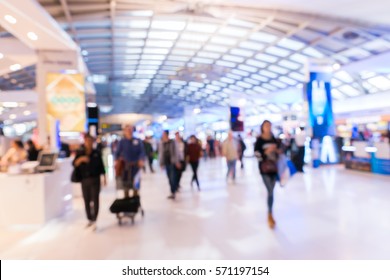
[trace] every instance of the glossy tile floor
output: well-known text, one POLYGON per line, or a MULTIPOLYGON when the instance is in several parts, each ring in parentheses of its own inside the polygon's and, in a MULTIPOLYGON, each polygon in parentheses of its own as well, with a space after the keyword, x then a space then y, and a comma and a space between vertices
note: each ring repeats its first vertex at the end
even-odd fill
POLYGON ((98 228, 96 232, 85 229, 86 221, 81 198, 74 198, 74 211, 41 227, 21 226, 0 229, 0 259, 7 259, 390 259, 390 177, 344 170, 342 166, 323 167, 315 170, 307 168, 305 174, 296 174, 284 188, 277 187, 275 193, 275 216, 278 228, 271 230, 266 225, 266 190, 257 171, 255 159, 245 159, 245 170, 239 170, 236 184, 226 184, 225 177, 226 167, 222 158, 202 162, 200 166, 201 192, 190 189, 191 171, 188 167, 182 180, 182 190, 175 202, 167 200, 168 186, 164 172, 143 175, 142 188, 142 201, 146 214, 144 219, 137 215, 135 225, 128 223, 118 226, 115 216, 109 213, 108 208, 116 195, 113 184, 102 191, 98 228))

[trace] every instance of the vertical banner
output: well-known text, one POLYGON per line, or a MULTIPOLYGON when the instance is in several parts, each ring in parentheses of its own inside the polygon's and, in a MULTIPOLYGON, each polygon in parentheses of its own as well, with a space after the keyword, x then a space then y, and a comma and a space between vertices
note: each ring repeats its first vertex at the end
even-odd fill
POLYGON ((309 82, 306 87, 307 93, 307 97, 309 108, 309 118, 312 128, 313 138, 322 138, 325 136, 335 136, 335 127, 333 114, 332 107, 331 86, 330 82, 331 74, 327 73, 321 73, 311 72, 309 82))
POLYGON ((336 132, 332 106, 331 85, 330 81, 332 76, 330 72, 310 72, 309 80, 306 86, 306 91, 308 106, 309 120, 312 130, 312 152, 313 166, 317 168, 320 164, 335 163, 339 161, 339 155, 337 155, 334 138, 336 132))
POLYGON ((47 73, 46 93, 47 115, 47 128, 49 128, 51 123, 55 122, 57 119, 60 123, 60 132, 82 132, 85 130, 86 120, 85 95, 84 94, 84 76, 80 74, 73 74, 47 73))
POLYGON ((230 120, 231 130, 235 132, 243 132, 244 130, 244 119, 242 111, 240 107, 230 107, 230 120))

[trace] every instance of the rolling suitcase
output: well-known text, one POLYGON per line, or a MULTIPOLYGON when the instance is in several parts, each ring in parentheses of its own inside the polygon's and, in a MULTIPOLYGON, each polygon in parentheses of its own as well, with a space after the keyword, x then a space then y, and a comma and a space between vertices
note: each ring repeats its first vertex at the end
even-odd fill
POLYGON ((110 207, 110 209, 111 213, 116 214, 118 220, 118 224, 121 225, 122 223, 122 219, 127 217, 131 219, 132 223, 134 223, 134 218, 136 214, 140 211, 142 216, 144 216, 144 211, 141 206, 140 200, 140 196, 139 195, 135 195, 135 196, 118 199, 115 200, 110 207))
POLYGON ((119 184, 119 189, 123 189, 124 193, 124 198, 120 198, 115 200, 110 207, 111 213, 115 214, 118 220, 118 224, 121 225, 123 218, 130 218, 133 224, 136 213, 137 214, 139 210, 143 218, 144 215, 144 211, 142 208, 140 201, 140 196, 138 195, 140 176, 139 178, 140 173, 138 169, 139 168, 135 168, 134 164, 123 164, 121 172, 123 174, 117 174, 117 189, 119 184), (130 191, 132 191, 132 196, 129 195, 130 191))

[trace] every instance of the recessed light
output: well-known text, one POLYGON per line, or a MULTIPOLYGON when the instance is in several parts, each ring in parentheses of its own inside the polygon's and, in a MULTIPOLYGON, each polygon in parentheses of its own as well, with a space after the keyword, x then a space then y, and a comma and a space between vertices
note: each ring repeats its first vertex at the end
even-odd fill
POLYGON ((18 103, 16 102, 3 102, 2 105, 3 107, 8 108, 14 108, 18 107, 18 103))
POLYGON ((9 119, 14 120, 12 119, 16 119, 17 115, 15 114, 11 114, 10 116, 9 114, 9 119))
POLYGON ((22 113, 26 116, 29 116, 31 113, 32 112, 27 110, 22 113))
POLYGON ((12 24, 15 24, 17 21, 13 16, 9 15, 5 15, 4 18, 6 21, 12 24))
POLYGON ((0 58, 1 60, 4 56, 1 52, 0 54, 0 58))
POLYGON ((14 64, 10 66, 10 70, 12 71, 16 71, 21 69, 21 65, 19 64, 14 64))
POLYGON ((87 56, 88 55, 88 51, 86 50, 82 50, 81 53, 83 56, 87 56))
POLYGON ((35 41, 38 40, 38 35, 37 37, 36 33, 32 32, 28 32, 27 35, 27 37, 31 40, 35 41))

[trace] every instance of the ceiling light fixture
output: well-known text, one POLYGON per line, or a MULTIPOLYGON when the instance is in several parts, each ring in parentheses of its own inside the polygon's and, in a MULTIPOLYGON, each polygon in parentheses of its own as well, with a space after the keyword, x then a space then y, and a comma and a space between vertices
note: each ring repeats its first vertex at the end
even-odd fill
POLYGON ((36 33, 32 32, 28 32, 27 35, 27 36, 30 40, 34 41, 38 40, 38 37, 36 33))
POLYGON ((18 107, 18 103, 16 102, 3 102, 2 105, 3 107, 8 108, 14 108, 18 107))
POLYGON ((12 24, 15 24, 17 22, 16 18, 12 17, 14 16, 9 15, 5 15, 4 18, 6 21, 12 24))
POLYGON ((13 120, 16 119, 17 115, 15 114, 11 114, 10 116, 9 114, 9 119, 13 120))
POLYGON ((22 113, 26 116, 29 116, 31 113, 32 112, 27 110, 22 113))
POLYGON ((0 59, 4 58, 4 56, 1 52, 0 55, 0 59))
POLYGON ((17 71, 21 69, 22 68, 20 64, 14 64, 12 65, 8 68, 12 71, 17 71))
POLYGON ((88 55, 88 51, 86 50, 82 50, 81 53, 83 56, 87 56, 88 55))

